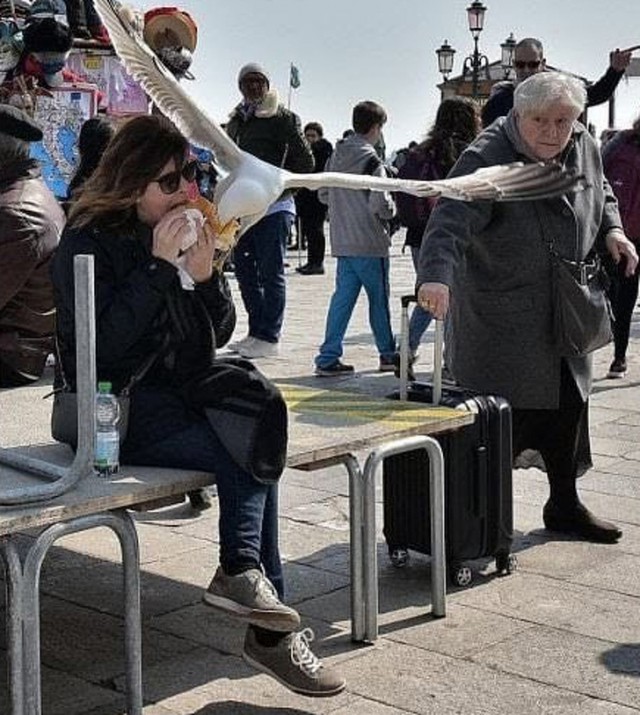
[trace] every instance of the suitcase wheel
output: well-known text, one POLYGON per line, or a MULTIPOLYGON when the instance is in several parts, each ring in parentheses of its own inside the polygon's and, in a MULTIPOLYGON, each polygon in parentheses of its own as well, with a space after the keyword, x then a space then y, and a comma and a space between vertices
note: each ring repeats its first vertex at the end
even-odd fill
POLYGON ((473 576, 471 568, 458 564, 452 564, 449 568, 449 579, 452 584, 456 586, 463 587, 469 586, 472 582, 473 576))
POLYGON ((394 548, 389 551, 389 557, 392 565, 396 568, 402 568, 406 566, 409 561, 409 553, 407 549, 401 548, 394 548))
POLYGON ((517 569, 518 561, 516 555, 505 552, 500 552, 496 554, 496 568, 499 574, 510 574, 517 569))

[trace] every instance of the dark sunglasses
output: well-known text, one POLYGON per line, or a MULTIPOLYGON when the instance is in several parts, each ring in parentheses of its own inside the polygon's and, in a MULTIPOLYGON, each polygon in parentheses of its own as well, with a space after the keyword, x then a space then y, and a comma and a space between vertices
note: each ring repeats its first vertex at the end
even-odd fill
POLYGON ((197 165, 197 161, 193 160, 185 163, 181 169, 163 175, 150 183, 157 183, 161 191, 165 194, 169 195, 174 193, 179 189, 181 177, 188 182, 194 181, 196 175, 197 165))
POLYGON ((541 62, 539 59, 535 61, 514 61, 514 67, 517 69, 523 69, 527 68, 531 70, 535 70, 540 66, 541 62))

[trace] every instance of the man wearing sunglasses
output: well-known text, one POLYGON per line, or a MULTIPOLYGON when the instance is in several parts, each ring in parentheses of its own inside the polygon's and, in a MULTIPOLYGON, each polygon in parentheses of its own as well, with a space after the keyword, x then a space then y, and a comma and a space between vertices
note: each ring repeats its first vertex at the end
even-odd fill
MULTIPOLYGON (((276 357, 279 352, 279 342, 285 308, 285 276, 284 267, 287 241, 295 215, 295 203, 290 192, 281 196, 269 209, 266 215, 240 238, 234 250, 235 271, 244 306, 248 315, 248 336, 230 346, 245 358, 276 357)), ((275 90, 271 90, 268 72, 258 64, 250 63, 241 68, 237 81, 244 100, 234 109, 226 126, 227 133, 241 149, 271 164, 298 173, 312 172, 314 165, 313 153, 303 134, 299 117, 280 104, 275 90)))
MULTIPOLYGON (((542 43, 536 38, 524 38, 516 44, 514 52, 513 65, 516 77, 515 82, 511 81, 500 82, 493 86, 491 95, 482 110, 482 123, 485 128, 500 116, 506 116, 513 106, 514 90, 517 85, 532 75, 546 70, 546 61, 542 43)), ((631 60, 632 51, 628 50, 621 50, 617 49, 610 54, 610 65, 605 73, 597 82, 586 85, 587 95, 587 107, 602 104, 610 99, 631 60)))

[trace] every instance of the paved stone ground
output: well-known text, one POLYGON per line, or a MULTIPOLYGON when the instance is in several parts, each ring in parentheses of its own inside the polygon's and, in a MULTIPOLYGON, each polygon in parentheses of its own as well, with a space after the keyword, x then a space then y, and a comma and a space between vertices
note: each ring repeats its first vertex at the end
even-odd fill
MULTIPOLYGON (((545 476, 533 470, 514 475, 516 545, 520 568, 512 576, 495 578, 493 563, 475 563, 475 582, 467 589, 449 589, 447 619, 429 620, 429 562, 416 555, 405 570, 392 569, 380 542, 380 638, 374 646, 354 646, 349 637, 347 477, 339 467, 312 474, 288 471, 282 480, 281 529, 290 599, 316 633, 317 652, 343 670, 349 685, 342 695, 323 701, 295 696, 264 675, 257 674, 241 661, 242 629, 201 604, 200 596, 217 563, 216 509, 195 517, 187 504, 137 516, 143 561, 142 594, 144 621, 144 687, 146 715, 293 715, 331 713, 336 715, 477 714, 629 715, 640 712, 640 393, 639 324, 635 322, 627 378, 618 382, 603 379, 611 355, 608 348, 596 356, 596 381, 591 413, 595 467, 581 482, 583 498, 597 513, 622 523, 626 536, 615 546, 592 545, 548 535, 541 528, 541 508, 547 493, 545 476)), ((97 530, 64 538, 45 563, 41 578, 45 715, 119 715, 124 712, 120 574, 114 535, 97 530)), ((313 354, 322 339, 335 262, 327 260, 327 275, 303 277, 295 273, 297 254, 290 253, 289 296, 282 358, 258 361, 269 376, 318 384, 311 375, 313 354)), ((0 432, 4 445, 48 441, 48 403, 41 401, 50 379, 32 388, 0 392, 0 432)), ((345 359, 355 364, 358 374, 340 381, 383 394, 396 386, 394 376, 378 374, 363 298, 356 309, 347 339, 345 359)), ((395 237, 392 280, 394 325, 399 326, 399 296, 414 284, 410 258, 399 251, 400 237, 395 237)), ((7 712, 5 679, 0 686, 0 712, 7 712)), ((427 345, 417 370, 429 372, 427 345)))

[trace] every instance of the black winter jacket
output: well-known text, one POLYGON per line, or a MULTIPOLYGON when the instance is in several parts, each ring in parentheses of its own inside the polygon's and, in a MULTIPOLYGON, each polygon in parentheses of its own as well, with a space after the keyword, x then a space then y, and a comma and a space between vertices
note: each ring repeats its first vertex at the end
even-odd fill
POLYGON ((57 311, 57 332, 64 374, 71 386, 75 386, 75 350, 73 257, 79 254, 92 254, 95 258, 97 375, 99 380, 111 380, 115 393, 119 392, 150 355, 164 347, 161 356, 141 381, 142 385, 179 388, 194 375, 207 368, 215 354, 215 348, 227 343, 234 329, 236 316, 228 285, 223 275, 215 274, 209 282, 197 284, 194 291, 182 291, 175 266, 151 255, 151 230, 139 222, 125 230, 107 230, 95 225, 81 228, 65 230, 53 262, 52 273, 57 311))
MULTIPOLYGON (((298 215, 303 219, 307 218, 312 219, 315 217, 319 219, 324 219, 328 207, 318 199, 317 191, 313 191, 303 188, 296 193, 295 200, 298 215)), ((322 172, 333 151, 333 148, 330 142, 322 138, 311 145, 311 148, 315 163, 314 173, 322 172)))
MULTIPOLYGON (((515 85, 511 83, 503 83, 489 98, 482 110, 481 115, 483 128, 489 126, 496 118, 507 115, 513 106, 515 85)), ((603 76, 595 83, 586 83, 587 99, 587 107, 596 106, 605 102, 611 97, 624 73, 609 67, 603 76)))
POLYGON ((243 116, 240 104, 234 109, 226 126, 226 131, 233 141, 243 150, 271 164, 296 173, 312 172, 314 165, 314 160, 310 147, 303 134, 299 117, 278 103, 276 95, 269 95, 259 112, 248 117, 243 116))

